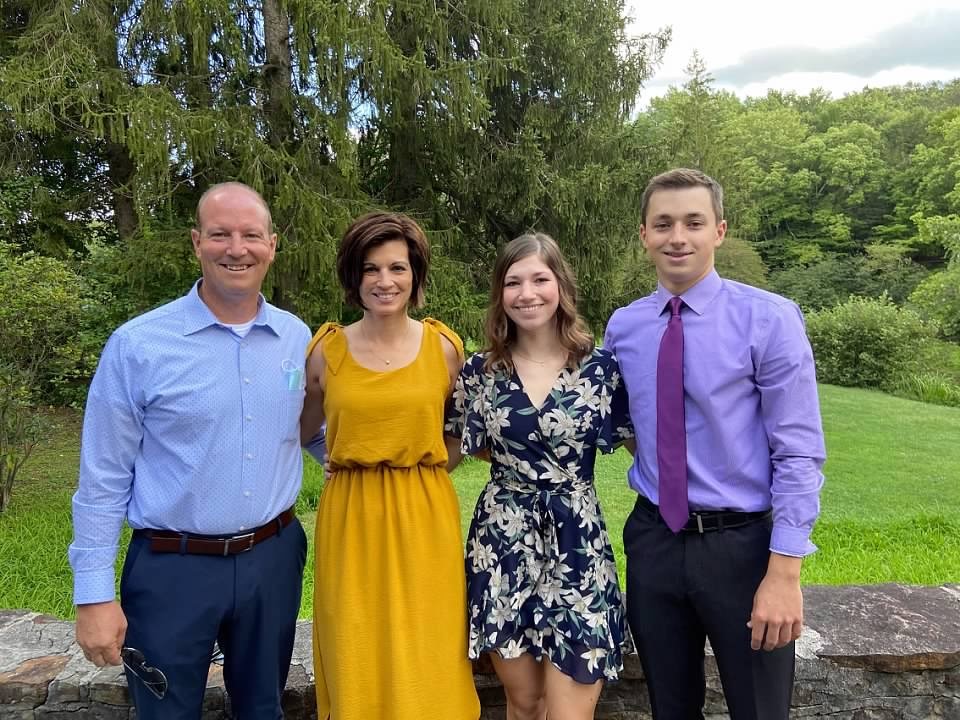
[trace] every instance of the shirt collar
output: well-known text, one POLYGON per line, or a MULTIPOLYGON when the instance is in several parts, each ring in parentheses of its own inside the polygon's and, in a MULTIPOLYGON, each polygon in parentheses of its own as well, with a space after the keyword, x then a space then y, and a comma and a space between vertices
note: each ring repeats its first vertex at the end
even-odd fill
MULTIPOLYGON (((712 302, 721 289, 722 281, 716 270, 712 270, 707 275, 680 295, 685 305, 697 314, 702 315, 712 302)), ((674 295, 660 284, 658 283, 656 295, 658 314, 662 314, 671 299, 674 295)))
MULTIPOLYGON (((184 312, 184 324, 183 335, 189 335, 211 326, 217 325, 226 327, 226 323, 220 322, 200 297, 198 291, 203 279, 198 279, 185 297, 184 312)), ((258 311, 254 321, 254 326, 263 325, 276 335, 279 335, 276 317, 273 308, 266 303, 263 295, 258 293, 258 311)))

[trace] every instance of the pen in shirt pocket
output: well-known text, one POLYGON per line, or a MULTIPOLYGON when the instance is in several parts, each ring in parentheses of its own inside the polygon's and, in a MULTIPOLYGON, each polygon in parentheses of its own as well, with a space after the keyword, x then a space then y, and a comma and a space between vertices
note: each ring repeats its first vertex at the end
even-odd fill
POLYGON ((286 379, 286 384, 288 392, 297 392, 305 389, 305 375, 303 366, 299 366, 289 359, 284 359, 280 365, 286 379))

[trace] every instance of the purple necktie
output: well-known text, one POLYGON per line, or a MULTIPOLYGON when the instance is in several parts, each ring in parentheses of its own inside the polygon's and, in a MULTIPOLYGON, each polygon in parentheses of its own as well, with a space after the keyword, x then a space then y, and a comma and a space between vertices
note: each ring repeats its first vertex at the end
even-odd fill
POLYGON ((680 312, 683 302, 678 296, 670 299, 671 316, 660 343, 657 368, 657 450, 659 485, 659 507, 661 515, 670 529, 676 534, 683 528, 689 517, 687 486, 686 433, 685 425, 683 371, 683 327, 680 312))

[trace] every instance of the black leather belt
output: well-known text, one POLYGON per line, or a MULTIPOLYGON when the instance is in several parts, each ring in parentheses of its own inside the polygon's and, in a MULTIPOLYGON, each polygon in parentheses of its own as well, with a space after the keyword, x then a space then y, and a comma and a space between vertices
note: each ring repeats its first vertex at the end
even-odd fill
POLYGON ((272 520, 248 532, 230 536, 212 536, 178 532, 166 530, 138 529, 133 532, 133 537, 147 537, 150 541, 151 552, 229 556, 249 551, 257 544, 275 535, 296 517, 292 507, 272 520))
MULTIPOLYGON (((690 514, 690 518, 681 531, 701 534, 716 531, 741 527, 771 516, 771 510, 751 512, 745 512, 722 510, 713 511, 693 510, 690 514)), ((666 524, 659 512, 659 508, 643 495, 638 495, 636 505, 655 515, 660 523, 666 524)))

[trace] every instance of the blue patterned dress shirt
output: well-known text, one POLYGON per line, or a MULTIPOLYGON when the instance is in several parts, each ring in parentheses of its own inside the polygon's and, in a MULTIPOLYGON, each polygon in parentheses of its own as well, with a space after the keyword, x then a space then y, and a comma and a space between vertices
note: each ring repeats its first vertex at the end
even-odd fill
POLYGON ((74 538, 68 553, 74 576, 74 602, 79 605, 115 599, 115 564, 121 528, 125 517, 132 528, 166 529, 203 534, 234 534, 259 526, 293 505, 303 478, 298 424, 303 402, 305 351, 311 336, 304 322, 260 299, 258 314, 248 334, 242 338, 217 319, 198 295, 199 281, 187 295, 127 322, 113 333, 106 345, 90 387, 83 426, 79 486, 73 498, 74 538))

